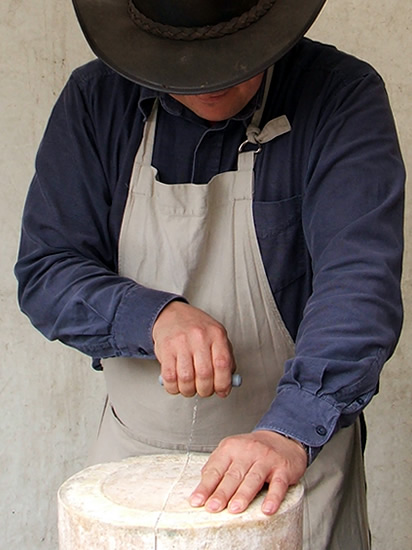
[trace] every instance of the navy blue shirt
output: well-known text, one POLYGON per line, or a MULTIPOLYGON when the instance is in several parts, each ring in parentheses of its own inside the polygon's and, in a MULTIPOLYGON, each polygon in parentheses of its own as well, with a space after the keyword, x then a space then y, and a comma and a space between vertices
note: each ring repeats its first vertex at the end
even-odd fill
MULTIPOLYGON (((398 341, 402 319, 400 288, 403 236, 403 187, 405 175, 392 116, 383 81, 369 65, 330 47, 304 39, 276 64, 262 122, 286 114, 293 130, 266 144, 256 158, 253 212, 258 240, 267 276, 281 315, 296 344, 296 356, 288 361, 272 406, 257 427, 278 431, 319 449, 337 429, 352 423, 377 391, 380 371, 398 341)), ((152 160, 163 182, 171 184, 184 182, 207 183, 216 173, 236 169, 238 146, 244 141, 246 127, 261 98, 261 91, 239 114, 229 120, 210 125, 169 96, 140 87, 118 75, 98 60, 74 71, 53 110, 36 158, 36 172, 25 204, 19 260, 16 266, 21 308, 48 339, 57 339, 95 358, 126 356, 153 358, 152 326, 161 309, 177 296, 144 287, 117 274, 118 239, 134 158, 141 140, 143 126, 156 97, 161 98, 152 160)))

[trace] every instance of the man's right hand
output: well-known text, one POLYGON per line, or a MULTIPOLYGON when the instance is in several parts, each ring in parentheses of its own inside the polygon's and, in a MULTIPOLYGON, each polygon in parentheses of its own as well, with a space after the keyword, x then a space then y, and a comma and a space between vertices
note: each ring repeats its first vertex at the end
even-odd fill
POLYGON ((197 393, 202 397, 207 397, 215 393, 221 397, 229 395, 231 388, 231 376, 235 369, 235 363, 232 348, 225 329, 220 323, 201 310, 183 302, 173 301, 164 308, 155 322, 153 329, 154 350, 161 367, 161 373, 165 390, 172 394, 180 393, 186 397, 191 397, 197 393))

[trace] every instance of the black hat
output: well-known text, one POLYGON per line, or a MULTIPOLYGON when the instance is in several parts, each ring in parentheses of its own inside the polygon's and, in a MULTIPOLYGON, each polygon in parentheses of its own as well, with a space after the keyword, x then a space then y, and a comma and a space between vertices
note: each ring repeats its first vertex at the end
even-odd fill
POLYGON ((173 93, 206 93, 230 87, 255 76, 277 61, 282 56, 297 42, 311 26, 326 0, 73 0, 77 16, 85 36, 95 54, 116 71, 131 80, 150 88, 173 93))

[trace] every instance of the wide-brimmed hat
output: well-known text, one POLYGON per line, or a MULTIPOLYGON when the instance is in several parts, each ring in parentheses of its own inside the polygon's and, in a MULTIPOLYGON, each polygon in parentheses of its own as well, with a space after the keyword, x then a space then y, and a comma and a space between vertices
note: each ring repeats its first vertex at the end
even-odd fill
POLYGON ((108 65, 127 78, 152 89, 175 93, 206 93, 230 87, 255 76, 277 61, 302 37, 314 21, 326 0, 72 0, 83 32, 94 53, 108 65))

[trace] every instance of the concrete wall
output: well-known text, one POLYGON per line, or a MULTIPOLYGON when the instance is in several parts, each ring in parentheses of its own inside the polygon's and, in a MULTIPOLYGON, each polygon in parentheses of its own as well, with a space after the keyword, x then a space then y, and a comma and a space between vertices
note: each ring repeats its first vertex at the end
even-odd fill
MULTIPOLYGON (((0 83, 1 214, 0 331, 1 364, 0 369, 1 420, 0 471, 0 548, 11 550, 57 549, 55 493, 60 484, 70 475, 83 467, 89 441, 96 429, 103 398, 102 377, 90 369, 88 359, 58 343, 49 343, 34 330, 16 308, 15 283, 12 273, 18 242, 20 218, 27 187, 32 175, 35 153, 51 108, 71 69, 92 57, 79 30, 69 1, 37 0, 3 0, 0 5, 0 83)), ((412 296, 410 204, 408 200, 406 230, 407 244, 404 281, 406 316, 404 333, 396 354, 384 371, 380 393, 369 407, 367 417, 371 429, 367 451, 367 470, 369 486, 369 503, 375 550, 406 550, 412 546, 411 509, 411 379, 408 375, 408 358, 411 346, 411 321, 410 308, 412 296)), ((412 20, 410 0, 329 0, 323 14, 310 33, 312 37, 337 44, 341 48, 368 60, 377 67, 386 80, 397 122, 406 162, 411 167, 412 78, 410 61, 412 20)))

